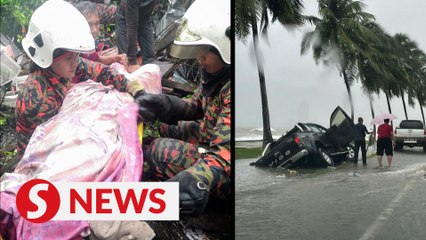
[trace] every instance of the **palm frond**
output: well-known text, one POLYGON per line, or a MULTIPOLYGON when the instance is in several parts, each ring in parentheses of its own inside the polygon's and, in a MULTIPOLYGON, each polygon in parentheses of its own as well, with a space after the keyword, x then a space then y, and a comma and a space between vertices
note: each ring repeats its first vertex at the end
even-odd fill
POLYGON ((303 37, 301 44, 301 48, 300 53, 301 55, 306 54, 306 53, 309 49, 310 48, 312 43, 314 39, 315 33, 315 31, 310 31, 312 32, 307 32, 303 37))

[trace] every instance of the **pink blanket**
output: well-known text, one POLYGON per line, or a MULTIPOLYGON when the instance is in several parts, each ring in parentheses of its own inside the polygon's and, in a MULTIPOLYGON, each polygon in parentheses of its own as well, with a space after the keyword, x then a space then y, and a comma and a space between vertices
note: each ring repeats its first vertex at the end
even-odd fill
POLYGON ((15 204, 15 198, 17 191, 22 184, 31 179, 36 178, 46 179, 52 182, 59 181, 137 181, 141 179, 143 160, 141 146, 137 132, 137 107, 129 93, 122 93, 110 87, 91 81, 87 81, 76 85, 70 89, 58 114, 45 123, 39 125, 31 138, 25 153, 13 173, 5 173, 1 178, 0 191, 0 208, 13 216, 18 239, 67 239, 80 238, 80 233, 88 229, 88 223, 84 221, 52 221, 41 224, 33 224, 20 217, 15 204))

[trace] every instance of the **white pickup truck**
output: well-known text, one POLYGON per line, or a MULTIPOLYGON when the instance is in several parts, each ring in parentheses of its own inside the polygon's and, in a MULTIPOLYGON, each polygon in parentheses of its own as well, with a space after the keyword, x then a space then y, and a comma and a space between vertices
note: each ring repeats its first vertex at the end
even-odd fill
POLYGON ((425 127, 422 122, 423 121, 417 120, 402 120, 399 126, 395 128, 395 151, 401 151, 404 146, 414 147, 418 146, 419 147, 423 147, 423 152, 426 152, 426 131, 425 127))

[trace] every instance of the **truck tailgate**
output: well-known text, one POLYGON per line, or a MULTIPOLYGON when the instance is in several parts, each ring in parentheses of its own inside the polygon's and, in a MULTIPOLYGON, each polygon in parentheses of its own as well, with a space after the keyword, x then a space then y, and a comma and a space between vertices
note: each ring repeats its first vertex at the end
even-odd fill
POLYGON ((404 129, 396 128, 396 132, 395 137, 398 138, 411 138, 415 139, 422 138, 426 135, 424 135, 424 130, 422 129, 404 129))

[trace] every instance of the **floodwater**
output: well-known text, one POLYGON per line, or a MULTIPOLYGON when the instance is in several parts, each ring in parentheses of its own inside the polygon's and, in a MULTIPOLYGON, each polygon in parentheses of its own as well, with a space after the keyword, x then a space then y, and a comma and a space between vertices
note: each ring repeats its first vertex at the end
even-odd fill
POLYGON ((395 154, 392 168, 376 169, 377 161, 375 155, 368 158, 368 166, 356 165, 349 163, 344 163, 334 168, 291 171, 282 169, 271 169, 257 168, 249 165, 254 159, 237 160, 235 165, 236 181, 235 233, 236 239, 283 239, 287 240, 328 239, 340 239, 344 240, 359 239, 363 240, 426 239, 426 154, 422 152, 421 148, 412 148, 395 154))

